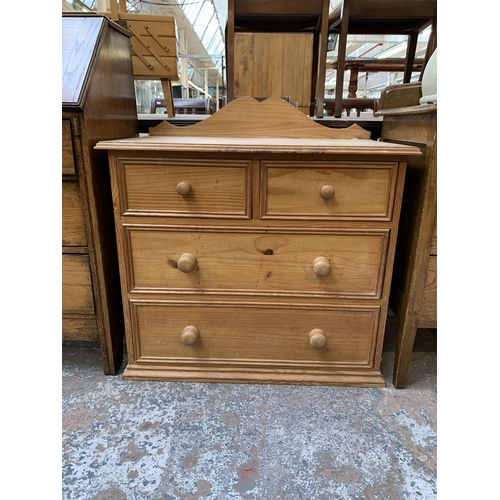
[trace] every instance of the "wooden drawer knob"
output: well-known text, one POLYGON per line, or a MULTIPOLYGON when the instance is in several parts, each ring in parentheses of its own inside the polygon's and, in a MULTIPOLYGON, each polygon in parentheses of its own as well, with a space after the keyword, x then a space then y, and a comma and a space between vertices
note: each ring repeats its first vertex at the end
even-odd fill
POLYGON ((180 271, 185 273, 189 273, 195 270, 197 266, 197 261, 196 257, 192 254, 188 253, 183 253, 180 257, 177 262, 177 266, 180 271))
POLYGON ((327 276, 330 272, 331 270, 331 266, 330 262, 327 257, 320 256, 316 258, 315 258, 313 262, 313 269, 315 274, 319 277, 323 277, 327 276))
POLYGON ((182 181, 178 183, 177 188, 176 188, 178 193, 182 196, 188 196, 192 191, 192 186, 190 182, 186 181, 182 181))
POLYGON ((190 325, 190 326, 185 327, 181 336, 181 341, 184 345, 191 346, 195 344, 198 340, 199 336, 199 330, 194 326, 190 325))
POLYGON ((324 199, 330 199, 334 197, 335 193, 335 189, 331 185, 325 184, 320 187, 320 196, 324 199))
POLYGON ((327 339, 323 330, 319 329, 313 329, 309 334, 310 345, 315 348, 317 349, 321 349, 322 348, 326 345, 327 339))

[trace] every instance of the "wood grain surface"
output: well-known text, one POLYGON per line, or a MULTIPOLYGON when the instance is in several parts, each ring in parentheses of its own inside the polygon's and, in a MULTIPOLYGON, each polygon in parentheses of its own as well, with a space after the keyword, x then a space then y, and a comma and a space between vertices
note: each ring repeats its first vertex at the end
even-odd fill
POLYGON ((95 148, 109 151, 113 199, 127 339, 128 364, 123 377, 132 380, 165 380, 311 384, 384 387, 380 366, 407 157, 421 154, 417 147, 368 140, 356 127, 344 130, 323 128, 281 98, 271 98, 262 102, 241 96, 204 121, 188 127, 160 124, 150 136, 99 142, 95 148))

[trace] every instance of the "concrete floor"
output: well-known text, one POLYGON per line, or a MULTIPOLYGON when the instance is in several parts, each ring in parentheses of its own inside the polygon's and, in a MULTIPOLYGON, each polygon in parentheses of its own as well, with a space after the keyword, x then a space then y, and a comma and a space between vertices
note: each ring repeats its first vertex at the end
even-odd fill
POLYGON ((392 375, 397 319, 389 317, 382 366, 387 387, 383 389, 331 387, 124 381, 120 376, 104 376, 97 346, 93 344, 67 343, 63 345, 62 374, 62 500, 196 500, 200 499, 305 500, 432 500, 437 498, 436 453, 437 360, 436 362, 436 330, 419 330, 408 377, 407 389, 394 390, 392 375))

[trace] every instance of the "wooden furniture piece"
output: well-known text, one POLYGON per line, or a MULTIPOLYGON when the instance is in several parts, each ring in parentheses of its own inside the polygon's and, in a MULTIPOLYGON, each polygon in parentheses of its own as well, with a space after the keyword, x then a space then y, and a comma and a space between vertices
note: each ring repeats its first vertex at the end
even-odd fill
MULTIPOLYGON (((406 65, 406 61, 401 59, 393 58, 378 59, 374 58, 361 58, 346 58, 344 64, 344 71, 350 71, 348 94, 347 98, 357 98, 358 78, 360 72, 368 73, 385 72, 401 72, 405 70, 406 65)), ((422 71, 424 61, 422 58, 414 61, 412 69, 412 72, 422 71)), ((338 66, 338 60, 336 60, 331 63, 331 69, 337 70, 338 66)))
POLYGON ((303 113, 308 114, 310 110, 312 78, 312 63, 313 33, 235 33, 234 80, 234 97, 249 96, 279 97, 283 95, 289 95, 303 113))
POLYGON ((132 33, 131 39, 132 57, 134 77, 139 80, 160 80, 162 86, 168 117, 175 117, 175 111, 173 102, 172 81, 178 81, 178 55, 175 18, 171 16, 164 16, 127 13, 125 1, 121 0, 118 7, 116 0, 110 0, 111 17, 132 33))
MULTIPOLYGON (((174 109, 176 114, 198 114, 207 115, 212 114, 211 100, 202 98, 191 98, 187 99, 183 98, 173 98, 174 109)), ((165 99, 157 98, 153 98, 151 102, 151 113, 153 114, 157 113, 157 108, 166 108, 166 103, 165 99)))
MULTIPOLYGON (((355 124, 370 132, 370 139, 376 140, 380 138, 383 119, 381 117, 367 116, 356 117, 356 116, 336 118, 326 116, 320 119, 313 117, 309 118, 314 122, 328 128, 339 129, 347 128, 355 124)), ((176 126, 189 126, 200 122, 208 118, 208 115, 178 115, 172 118, 168 118, 166 114, 151 114, 138 114, 139 126, 139 132, 145 134, 149 134, 149 130, 161 123, 166 122, 176 126)), ((290 104, 295 106, 295 102, 290 104)))
POLYGON ((383 117, 381 140, 386 142, 416 146, 422 151, 422 155, 409 157, 395 261, 393 283, 390 298, 390 305, 399 320, 399 324, 393 381, 396 388, 404 388, 416 334, 418 328, 437 328, 437 104, 419 105, 419 100, 422 94, 420 82, 386 87, 381 96, 381 108, 376 115, 383 117))
POLYGON ((108 159, 106 153, 93 148, 99 140, 134 136, 138 128, 130 49, 130 33, 105 17, 90 13, 62 13, 62 339, 76 341, 100 341, 103 369, 106 374, 115 374, 122 363, 124 328, 120 290, 118 262, 110 188, 108 159))
POLYGON ((270 2, 266 0, 228 0, 228 16, 226 32, 227 88, 228 103, 238 96, 274 96, 290 95, 293 102, 297 102, 300 110, 312 116, 322 117, 325 80, 326 55, 328 31, 329 0, 281 0, 270 2))
POLYGON ((335 98, 337 102, 335 117, 341 117, 347 40, 347 36, 357 34, 408 35, 408 41, 404 74, 404 82, 409 83, 414 64, 418 35, 431 24, 432 28, 427 47, 423 68, 436 47, 436 40, 437 0, 343 0, 329 15, 329 33, 338 35, 337 77, 336 81, 335 98))
MULTIPOLYGON (((349 117, 352 109, 356 109, 356 113, 358 117, 363 110, 369 109, 374 111, 374 112, 378 110, 379 102, 379 98, 348 98, 342 100, 342 109, 346 109, 347 115, 349 117)), ((333 116, 335 111, 335 99, 325 98, 324 103, 324 108, 328 116, 333 116)))
POLYGON ((281 98, 271 98, 261 103, 250 97, 235 99, 201 123, 187 127, 176 127, 165 122, 150 130, 149 137, 99 142, 96 147, 109 152, 127 340, 128 362, 123 378, 138 379, 384 386, 380 362, 407 154, 421 154, 417 148, 367 140, 369 134, 356 125, 339 131, 320 126, 281 98))

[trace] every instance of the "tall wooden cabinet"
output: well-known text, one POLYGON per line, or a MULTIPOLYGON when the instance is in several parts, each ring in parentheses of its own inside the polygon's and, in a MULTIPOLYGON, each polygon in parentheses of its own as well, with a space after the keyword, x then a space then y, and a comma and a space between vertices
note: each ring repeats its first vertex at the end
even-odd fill
POLYGON ((103 16, 89 14, 63 13, 62 22, 62 340, 99 341, 102 353, 103 370, 107 374, 115 374, 121 365, 123 354, 123 312, 120 297, 120 287, 107 154, 93 148, 99 140, 134 136, 138 132, 129 32, 103 16))
POLYGON ((393 282, 390 298, 390 305, 399 321, 393 381, 396 388, 404 388, 416 335, 419 328, 437 328, 437 104, 419 105, 419 100, 422 95, 420 82, 386 87, 381 97, 381 109, 375 115, 384 117, 381 135, 381 141, 416 146, 421 150, 422 155, 410 158, 408 162, 398 240, 396 251, 393 282))
POLYGON ((178 128, 165 122, 150 130, 149 137, 99 142, 96 147, 109 153, 127 340, 128 364, 123 377, 133 379, 384 386, 380 363, 407 155, 420 154, 418 148, 367 140, 370 134, 359 127, 333 130, 313 122, 300 111, 280 98, 270 98, 261 103, 249 97, 239 97, 201 123, 178 128))

